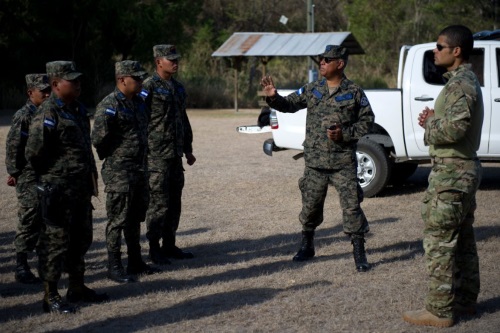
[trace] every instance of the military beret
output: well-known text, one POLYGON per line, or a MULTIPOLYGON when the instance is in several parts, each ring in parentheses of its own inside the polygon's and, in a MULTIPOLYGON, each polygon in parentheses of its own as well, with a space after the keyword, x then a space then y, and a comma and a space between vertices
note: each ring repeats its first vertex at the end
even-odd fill
POLYGON ((342 46, 336 45, 327 45, 324 53, 317 55, 322 58, 327 58, 342 59, 347 60, 349 54, 348 49, 342 46))
POLYGON ((56 77, 61 78, 65 80, 72 80, 76 79, 84 74, 76 71, 74 62, 70 61, 55 61, 46 63, 46 67, 47 75, 51 78, 56 77))
POLYGON ((41 90, 44 90, 50 87, 50 85, 48 81, 48 76, 45 74, 28 74, 25 76, 27 87, 30 88, 28 89, 33 88, 41 90))
POLYGON ((162 45, 155 45, 153 48, 154 58, 161 57, 165 57, 170 60, 174 60, 180 58, 180 54, 177 53, 175 45, 166 44, 162 45))
POLYGON ((142 78, 143 78, 148 75, 148 74, 138 61, 128 60, 123 60, 125 61, 116 62, 115 65, 115 75, 118 76, 136 76, 142 78))

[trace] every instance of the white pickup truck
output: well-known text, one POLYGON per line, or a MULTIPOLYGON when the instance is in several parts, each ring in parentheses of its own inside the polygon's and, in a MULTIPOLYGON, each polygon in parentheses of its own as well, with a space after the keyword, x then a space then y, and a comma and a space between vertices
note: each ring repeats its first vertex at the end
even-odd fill
MULTIPOLYGON (((418 115, 425 107, 434 108, 434 102, 445 83, 442 76, 446 69, 434 66, 433 56, 434 42, 412 46, 401 47, 396 89, 364 90, 375 114, 375 125, 373 131, 358 142, 357 151, 359 181, 366 197, 376 196, 390 182, 395 183, 404 181, 413 174, 419 163, 428 163, 430 158, 423 140, 424 129, 419 126, 417 121, 418 115)), ((483 32, 475 35, 474 51, 469 61, 480 82, 484 101, 484 119, 480 147, 478 153, 479 158, 484 161, 500 161, 500 40, 492 40, 500 36, 500 29, 492 32, 483 32)), ((302 146, 305 136, 306 108, 292 114, 264 109, 259 118, 259 125, 241 126, 236 129, 241 133, 257 133, 272 132, 273 138, 264 142, 264 152, 269 155, 279 150, 288 149, 303 150, 302 146)), ((278 89, 278 93, 286 95, 292 92, 278 89)))

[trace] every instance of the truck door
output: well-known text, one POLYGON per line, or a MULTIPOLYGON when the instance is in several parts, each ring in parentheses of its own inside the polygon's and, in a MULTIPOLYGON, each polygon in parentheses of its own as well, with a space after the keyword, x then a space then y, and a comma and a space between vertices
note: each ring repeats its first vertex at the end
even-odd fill
POLYGON ((405 64, 412 64, 411 77, 404 80, 405 84, 410 86, 404 86, 403 90, 409 93, 409 100, 404 101, 403 110, 409 111, 410 120, 405 114, 406 120, 406 124, 405 129, 411 128, 414 132, 407 131, 405 136, 407 140, 407 144, 408 150, 413 152, 409 154, 417 157, 419 151, 421 156, 428 156, 428 147, 424 145, 424 129, 418 125, 418 115, 427 107, 433 109, 435 101, 440 92, 444 86, 445 81, 441 75, 447 71, 434 65, 434 60, 433 49, 436 44, 419 45, 413 54, 413 59, 407 59, 405 64))
POLYGON ((487 100, 485 97, 485 112, 486 110, 486 104, 490 103, 491 109, 491 122, 490 137, 489 154, 500 154, 500 46, 496 47, 492 46, 490 51, 491 67, 489 72, 491 73, 491 94, 487 100))

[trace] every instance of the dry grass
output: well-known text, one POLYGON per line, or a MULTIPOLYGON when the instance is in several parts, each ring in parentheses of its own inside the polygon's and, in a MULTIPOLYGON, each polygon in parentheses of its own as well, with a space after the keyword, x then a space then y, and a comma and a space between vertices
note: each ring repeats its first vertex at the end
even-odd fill
MULTIPOLYGON (((364 200, 363 207, 371 223, 371 232, 367 241, 369 260, 376 265, 371 272, 360 274, 355 271, 349 242, 342 232, 337 194, 332 188, 327 201, 325 223, 317 231, 317 259, 304 264, 293 263, 291 258, 298 248, 300 228, 298 220, 300 197, 297 182, 303 171, 303 160, 294 161, 292 151, 278 152, 271 158, 262 153, 262 142, 271 135, 242 135, 235 131, 236 125, 256 124, 257 110, 237 112, 227 111, 189 111, 195 137, 194 147, 197 163, 192 167, 186 166, 186 184, 183 199, 183 212, 178 241, 179 245, 194 252, 197 258, 187 261, 176 261, 160 274, 142 278, 139 283, 120 285, 105 279, 106 257, 104 238, 105 216, 103 195, 95 203, 94 242, 87 255, 87 282, 89 286, 108 293, 113 300, 106 304, 82 306, 78 314, 70 316, 48 315, 41 312, 41 286, 24 286, 13 281, 14 255, 13 241, 16 221, 16 201, 14 190, 3 184, 6 177, 5 168, 0 168, 0 187, 2 212, 0 216, 0 331, 5 332, 102 332, 158 332, 435 332, 430 328, 410 326, 402 321, 401 314, 404 310, 421 308, 426 288, 426 278, 421 247, 422 225, 419 213, 419 205, 429 169, 424 166, 403 186, 386 190, 383 196, 364 200)), ((500 245, 499 204, 500 192, 500 167, 488 167, 479 193, 476 229, 481 264, 482 284, 478 316, 458 322, 453 328, 439 330, 445 332, 500 332, 500 267, 498 256, 500 245)), ((0 159, 4 159, 5 138, 9 121, 3 116, 0 131, 0 159)), ((67 277, 63 276, 60 285, 63 293, 67 285, 67 277)), ((147 255, 147 243, 143 235, 143 255, 147 255)), ((36 266, 36 257, 30 263, 36 266)))

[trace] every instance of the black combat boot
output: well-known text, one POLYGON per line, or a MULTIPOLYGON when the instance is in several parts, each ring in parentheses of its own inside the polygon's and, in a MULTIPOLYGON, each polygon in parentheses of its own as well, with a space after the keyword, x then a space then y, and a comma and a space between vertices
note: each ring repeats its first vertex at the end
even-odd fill
POLYGON ((150 241, 149 244, 149 258, 154 264, 161 265, 167 265, 171 264, 170 260, 167 258, 165 254, 160 247, 159 242, 160 241, 150 241))
POLYGON ((99 303, 104 302, 109 300, 109 296, 105 293, 100 294, 84 285, 84 280, 82 275, 74 276, 70 275, 68 289, 66 297, 67 301, 73 303, 82 302, 99 303))
POLYGON ((293 258, 293 261, 299 261, 297 262, 309 260, 315 256, 314 243, 313 245, 314 234, 314 230, 312 231, 302 231, 302 240, 301 247, 297 253, 293 258))
POLYGON ((127 274, 132 275, 150 275, 162 272, 160 269, 152 267, 148 265, 143 261, 140 253, 140 249, 136 250, 129 251, 128 257, 127 274))
POLYGON ((23 252, 18 252, 20 253, 16 253, 16 258, 15 281, 25 284, 36 284, 42 281, 32 273, 29 266, 27 262, 27 253, 23 252))
POLYGON ((364 237, 362 236, 356 236, 352 235, 351 238, 351 242, 353 246, 353 252, 356 268, 358 272, 365 272, 371 269, 371 265, 367 262, 366 254, 364 245, 365 241, 364 237))
POLYGON ((44 282, 45 295, 43 301, 43 311, 47 313, 49 312, 56 313, 68 314, 76 312, 76 308, 63 301, 57 290, 57 282, 44 282))
POLYGON ((107 277, 111 280, 120 283, 125 283, 134 282, 133 278, 126 274, 121 259, 121 252, 108 252, 108 270, 107 277))
POLYGON ((194 257, 193 253, 186 251, 183 250, 176 246, 175 247, 176 239, 175 232, 171 232, 173 233, 167 233, 163 235, 163 242, 161 250, 167 258, 180 259, 190 259, 194 258, 194 257))
POLYGON ((190 259, 194 258, 194 257, 193 253, 186 251, 185 251, 175 246, 171 247, 162 247, 162 250, 165 256, 169 258, 178 259, 190 259))

